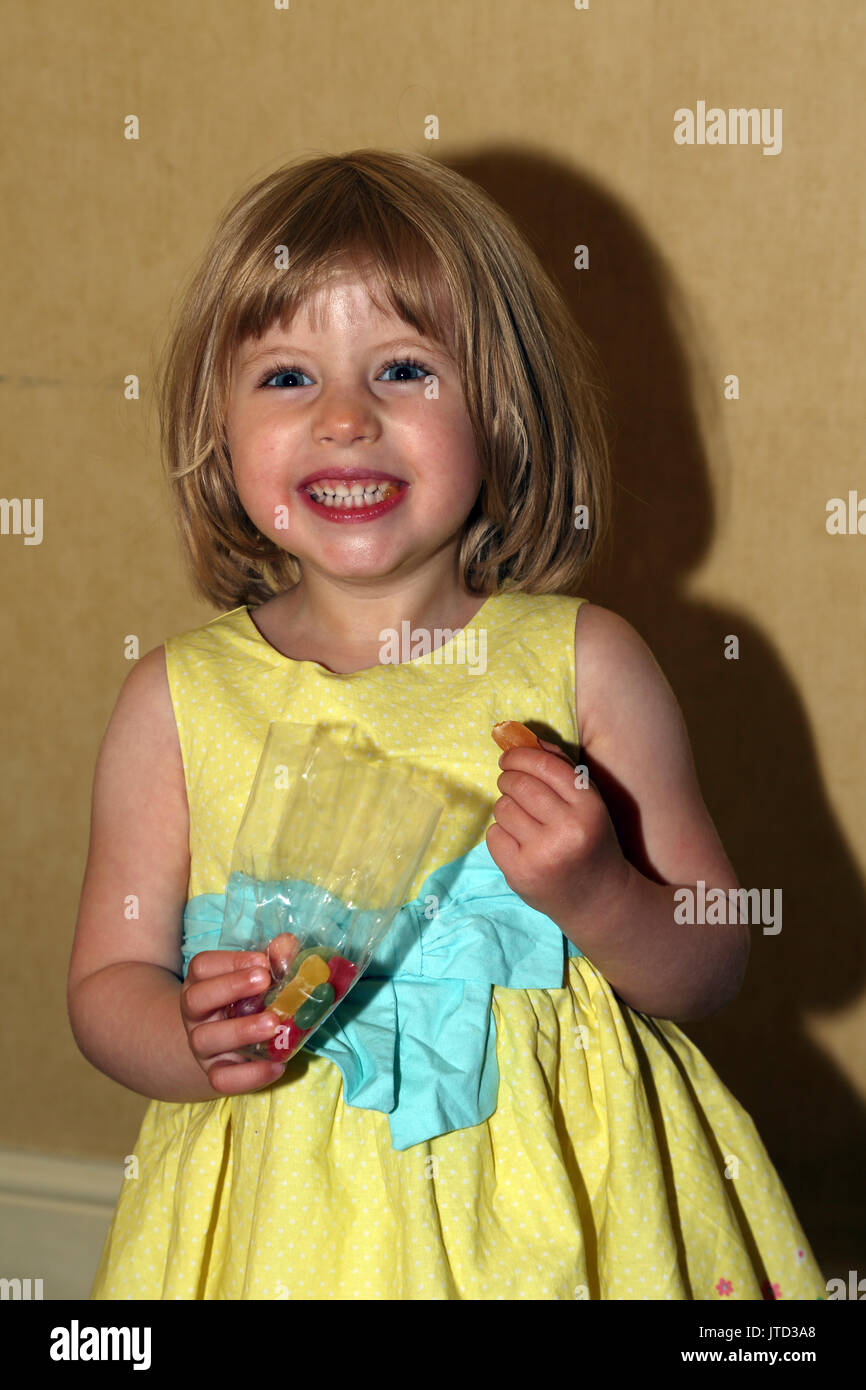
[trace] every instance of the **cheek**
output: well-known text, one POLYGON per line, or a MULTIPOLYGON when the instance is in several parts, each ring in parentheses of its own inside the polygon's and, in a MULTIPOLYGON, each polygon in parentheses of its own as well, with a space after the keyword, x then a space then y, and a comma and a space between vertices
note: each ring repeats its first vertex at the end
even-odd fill
POLYGON ((463 496, 471 502, 475 500, 482 482, 482 471, 481 462, 478 456, 474 432, 468 419, 461 423, 459 434, 459 444, 456 452, 459 463, 459 486, 463 496))
POLYGON ((438 402, 424 402, 428 410, 417 419, 414 431, 415 442, 422 451, 436 460, 443 472, 455 480, 481 478, 480 460, 478 459, 474 432, 471 421, 465 410, 442 408, 438 402))
POLYGON ((242 509, 258 528, 268 534, 274 525, 275 509, 289 502, 289 489, 284 470, 280 464, 281 455, 273 443, 259 437, 242 436, 243 442, 230 452, 234 484, 242 509))
POLYGON ((281 462, 285 457, 285 442, 281 431, 272 424, 245 425, 239 420, 228 435, 229 448, 236 480, 250 485, 271 484, 277 479, 281 462))

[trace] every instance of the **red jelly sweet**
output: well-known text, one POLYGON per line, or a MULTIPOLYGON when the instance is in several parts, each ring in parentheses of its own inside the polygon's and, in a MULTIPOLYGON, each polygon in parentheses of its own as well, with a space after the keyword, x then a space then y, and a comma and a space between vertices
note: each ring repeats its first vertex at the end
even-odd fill
POLYGON ((339 1001, 345 994, 357 975, 357 967, 345 958, 339 955, 334 955, 329 962, 329 982, 333 985, 335 996, 335 1001, 339 1001))
POLYGON ((293 1019, 286 1024, 282 1024, 272 1038, 267 1040, 267 1051, 270 1059, 282 1063, 286 1062, 303 1039, 311 1030, 302 1030, 297 1027, 293 1019))

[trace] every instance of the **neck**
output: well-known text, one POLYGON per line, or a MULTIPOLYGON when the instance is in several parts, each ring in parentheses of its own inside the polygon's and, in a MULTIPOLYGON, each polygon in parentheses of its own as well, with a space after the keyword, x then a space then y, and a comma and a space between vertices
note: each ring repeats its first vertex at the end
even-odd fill
POLYGON ((406 582, 398 591, 371 586, 365 590, 349 582, 316 579, 314 583, 303 579, 282 597, 283 615, 298 633, 327 634, 327 642, 343 650, 366 649, 378 643, 382 632, 388 630, 400 632, 402 623, 409 622, 411 630, 445 628, 458 629, 470 621, 485 600, 486 595, 469 593, 456 579, 449 584, 425 576, 406 582))

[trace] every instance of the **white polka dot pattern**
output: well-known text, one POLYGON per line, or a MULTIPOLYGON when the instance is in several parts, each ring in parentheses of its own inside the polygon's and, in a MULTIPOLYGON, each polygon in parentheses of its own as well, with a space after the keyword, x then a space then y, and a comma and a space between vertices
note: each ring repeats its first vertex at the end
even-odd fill
MULTIPOLYGON (((570 958, 562 989, 492 991, 500 1082, 497 1109, 487 1122, 401 1151, 392 1150, 386 1115, 345 1105, 340 1072, 328 1059, 301 1051, 273 1086, 249 1095, 193 1104, 150 1102, 136 1145, 140 1176, 126 1179, 91 1294, 92 1299, 696 1300, 814 1299, 826 1297, 825 1284, 791 1205, 751 1120, 689 1039, 673 1023, 647 1018, 622 1004, 590 961, 570 958)), ((182 748, 190 808, 191 875, 188 895, 225 891, 234 840, 270 720, 352 720, 447 801, 435 838, 406 896, 412 899, 431 870, 481 841, 497 797, 498 755, 489 730, 500 719, 540 721, 551 739, 576 746, 573 630, 580 598, 499 594, 488 600, 467 628, 486 632, 486 671, 427 658, 343 675, 284 657, 266 642, 243 607, 166 643, 169 678, 182 748)))

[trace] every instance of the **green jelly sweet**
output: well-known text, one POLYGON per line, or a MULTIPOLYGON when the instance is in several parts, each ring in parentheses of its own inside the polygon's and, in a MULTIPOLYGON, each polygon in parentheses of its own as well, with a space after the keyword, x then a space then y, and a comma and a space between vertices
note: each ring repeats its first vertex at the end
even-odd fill
POLYGON ((313 946, 300 951, 292 960, 285 974, 275 981, 268 993, 265 1000, 264 1008, 268 1008, 283 990, 285 986, 295 978, 306 960, 311 957, 316 956, 327 964, 333 956, 337 954, 336 949, 320 946, 313 946))
POLYGON ((315 955, 327 962, 336 954, 336 949, 320 945, 314 945, 299 952, 293 963, 295 970, 306 959, 311 956, 315 955))
POLYGON ((316 986, 311 992, 309 997, 295 1013, 294 1021, 297 1028, 303 1030, 312 1029, 317 1025, 333 1004, 335 993, 333 986, 327 981, 316 986))

